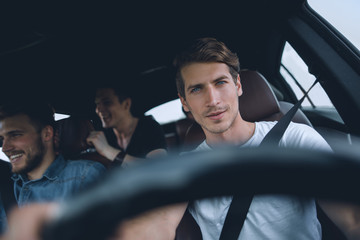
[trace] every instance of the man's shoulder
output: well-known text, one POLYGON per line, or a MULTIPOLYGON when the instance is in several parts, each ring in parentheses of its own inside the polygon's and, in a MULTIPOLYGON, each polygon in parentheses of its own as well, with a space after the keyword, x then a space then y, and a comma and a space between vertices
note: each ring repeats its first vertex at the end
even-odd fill
POLYGON ((146 115, 148 116, 143 116, 139 118, 139 125, 146 126, 144 127, 155 126, 160 126, 160 124, 156 121, 152 115, 146 115))
MULTIPOLYGON (((306 124, 293 122, 291 121, 288 126, 286 130, 286 132, 309 132, 311 133, 315 131, 313 128, 307 125, 306 124)), ((270 131, 278 122, 279 121, 259 121, 261 122, 256 122, 256 127, 266 132, 270 131)))
POLYGON ((105 171, 106 169, 103 164, 100 163, 92 160, 88 160, 82 159, 78 160, 74 160, 68 159, 70 160, 66 160, 66 169, 75 169, 80 170, 78 171, 85 170, 94 169, 98 171, 105 171))

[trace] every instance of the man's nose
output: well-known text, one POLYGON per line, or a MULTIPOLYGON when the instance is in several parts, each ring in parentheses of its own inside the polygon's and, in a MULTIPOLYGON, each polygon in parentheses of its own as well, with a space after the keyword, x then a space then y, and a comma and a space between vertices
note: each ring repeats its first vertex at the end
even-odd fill
POLYGON ((11 141, 10 141, 7 139, 3 139, 2 142, 2 150, 4 153, 11 150, 12 148, 12 146, 11 141))
POLYGON ((210 106, 216 106, 219 102, 219 94, 216 90, 215 88, 211 87, 210 86, 207 90, 207 105, 210 106))
POLYGON ((102 104, 97 104, 95 108, 95 111, 98 115, 103 109, 103 108, 102 104))

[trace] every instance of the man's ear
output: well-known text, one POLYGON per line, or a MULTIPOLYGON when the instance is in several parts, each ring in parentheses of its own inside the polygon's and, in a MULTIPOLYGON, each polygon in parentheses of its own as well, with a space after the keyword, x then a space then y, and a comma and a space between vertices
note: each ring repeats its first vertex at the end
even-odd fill
POLYGON ((47 142, 49 141, 53 141, 54 135, 54 128, 52 126, 48 125, 46 126, 42 129, 41 134, 43 141, 47 142))
POLYGON ((131 98, 126 98, 123 102, 124 106, 126 110, 130 110, 132 102, 131 98))
POLYGON ((244 93, 243 92, 241 83, 240 76, 238 73, 236 82, 235 84, 237 89, 237 93, 239 97, 240 96, 244 93))
POLYGON ((186 112, 190 112, 190 109, 188 108, 186 100, 178 93, 178 95, 180 99, 181 103, 183 107, 186 112))

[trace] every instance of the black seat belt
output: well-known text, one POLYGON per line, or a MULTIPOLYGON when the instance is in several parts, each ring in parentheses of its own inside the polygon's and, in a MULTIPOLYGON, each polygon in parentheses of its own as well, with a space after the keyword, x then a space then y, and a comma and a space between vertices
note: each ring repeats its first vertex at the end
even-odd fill
MULTIPOLYGON (((252 201, 253 196, 245 196, 235 195, 231 203, 228 211, 226 217, 219 240, 234 240, 238 239, 240 233, 243 225, 245 221, 247 213, 252 201)), ((302 103, 307 96, 309 92, 318 81, 318 78, 313 84, 301 99, 284 115, 266 135, 258 147, 278 147, 280 141, 283 135, 291 121, 294 116, 302 103)))
POLYGON ((301 99, 284 115, 266 135, 262 141, 259 146, 262 147, 266 146, 271 147, 278 147, 280 141, 283 135, 294 116, 304 100, 307 96, 309 92, 315 85, 318 81, 317 79, 301 99))
POLYGON ((240 195, 235 195, 233 198, 226 216, 224 224, 221 233, 219 240, 229 240, 233 239, 234 240, 238 239, 240 232, 245 221, 246 216, 251 203, 253 198, 253 196, 245 196, 241 197, 240 195))

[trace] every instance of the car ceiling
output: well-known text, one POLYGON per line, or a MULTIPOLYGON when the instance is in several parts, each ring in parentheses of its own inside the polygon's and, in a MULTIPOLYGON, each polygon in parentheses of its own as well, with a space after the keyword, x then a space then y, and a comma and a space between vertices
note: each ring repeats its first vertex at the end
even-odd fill
POLYGON ((256 69, 266 73, 272 71, 278 58, 271 49, 278 48, 280 42, 277 31, 281 21, 299 7, 303 1, 299 0, 288 1, 284 0, 238 0, 240 1, 192 3, 180 1, 176 3, 170 1, 166 2, 134 1, 130 3, 107 4, 103 3, 70 4, 50 3, 35 4, 30 2, 22 6, 8 6, 8 11, 1 25, 2 37, 0 41, 1 85, 1 101, 15 95, 20 98, 24 92, 48 98, 58 112, 82 115, 89 115, 94 113, 93 96, 96 86, 110 84, 134 88, 138 95, 137 108, 142 112, 161 103, 177 98, 173 74, 171 70, 172 60, 183 44, 194 38, 210 36, 223 41, 238 54, 242 68, 256 69))

